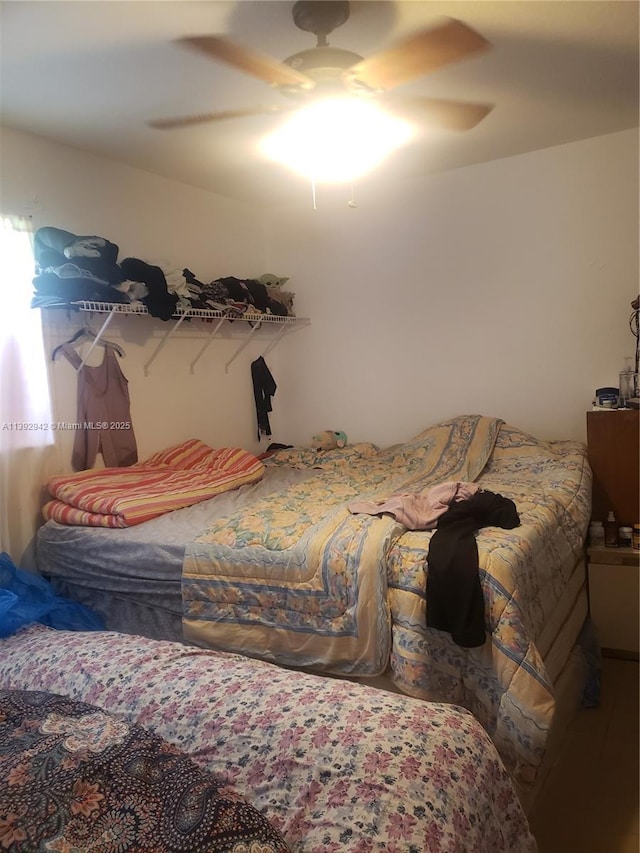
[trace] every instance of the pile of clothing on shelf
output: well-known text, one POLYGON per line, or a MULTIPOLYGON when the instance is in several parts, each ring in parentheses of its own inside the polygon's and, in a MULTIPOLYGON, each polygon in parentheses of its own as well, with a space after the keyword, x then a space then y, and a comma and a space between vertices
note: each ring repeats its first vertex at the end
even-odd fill
POLYGON ((165 320, 192 309, 216 309, 230 317, 240 317, 247 312, 294 317, 293 305, 294 293, 281 289, 288 279, 267 273, 257 279, 240 279, 228 276, 204 283, 188 268, 179 269, 165 263, 154 264, 135 257, 128 257, 118 262, 119 247, 107 239, 96 235, 82 236, 54 227, 43 227, 36 232, 34 241, 35 275, 33 282, 35 290, 31 304, 33 308, 58 306, 81 301, 112 303, 143 303, 152 316, 165 320))
POLYGON ((256 279, 239 279, 231 276, 220 278, 208 283, 199 282, 190 270, 184 269, 184 273, 190 285, 194 285, 199 289, 196 297, 192 299, 192 307, 207 309, 220 310, 230 315, 240 316, 247 311, 282 316, 294 316, 293 305, 294 293, 282 290, 282 286, 288 279, 267 273, 256 279))

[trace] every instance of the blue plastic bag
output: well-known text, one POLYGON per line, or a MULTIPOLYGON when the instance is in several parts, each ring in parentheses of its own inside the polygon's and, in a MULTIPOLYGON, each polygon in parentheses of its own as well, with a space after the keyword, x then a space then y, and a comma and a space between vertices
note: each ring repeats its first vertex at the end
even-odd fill
POLYGON ((101 618, 87 607, 55 594, 51 586, 44 578, 16 567, 7 554, 3 552, 0 555, 0 637, 7 637, 22 627, 36 622, 62 630, 104 630, 104 624, 101 618))

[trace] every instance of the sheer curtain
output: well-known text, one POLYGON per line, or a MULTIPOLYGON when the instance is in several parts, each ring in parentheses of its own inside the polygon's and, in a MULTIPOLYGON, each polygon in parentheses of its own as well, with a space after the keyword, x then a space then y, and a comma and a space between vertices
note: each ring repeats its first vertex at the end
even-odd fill
POLYGON ((40 311, 30 307, 33 290, 34 262, 32 245, 33 231, 29 218, 0 215, 0 550, 8 552, 14 562, 19 563, 28 550, 39 521, 42 486, 53 464, 55 431, 51 428, 51 407, 40 311))

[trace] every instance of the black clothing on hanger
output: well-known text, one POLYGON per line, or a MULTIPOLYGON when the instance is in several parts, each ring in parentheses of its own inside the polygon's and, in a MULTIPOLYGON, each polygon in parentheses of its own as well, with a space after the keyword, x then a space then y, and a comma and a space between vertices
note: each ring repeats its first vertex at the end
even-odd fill
POLYGON ((275 395, 277 386, 262 356, 251 363, 251 371, 256 409, 258 432, 258 441, 263 434, 269 437, 272 435, 268 416, 268 413, 272 411, 271 401, 271 397, 275 395))

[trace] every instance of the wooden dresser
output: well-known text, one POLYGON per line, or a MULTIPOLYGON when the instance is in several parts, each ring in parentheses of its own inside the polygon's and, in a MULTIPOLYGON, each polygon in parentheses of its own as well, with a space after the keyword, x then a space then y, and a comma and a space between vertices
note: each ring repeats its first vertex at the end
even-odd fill
POLYGON ((609 513, 612 509, 619 525, 632 525, 640 521, 640 495, 639 490, 640 448, 640 410, 614 410, 610 411, 587 411, 587 436, 588 456, 594 477, 592 519, 604 521, 609 513))
MULTIPOLYGON (((604 522, 611 509, 614 513, 618 526, 631 526, 640 521, 639 449, 640 441, 639 429, 640 415, 639 410, 587 411, 587 434, 588 456, 594 477, 592 519, 604 522)), ((640 551, 617 547, 592 546, 587 549, 590 613, 604 653, 637 659, 639 652, 640 566, 640 551)))

